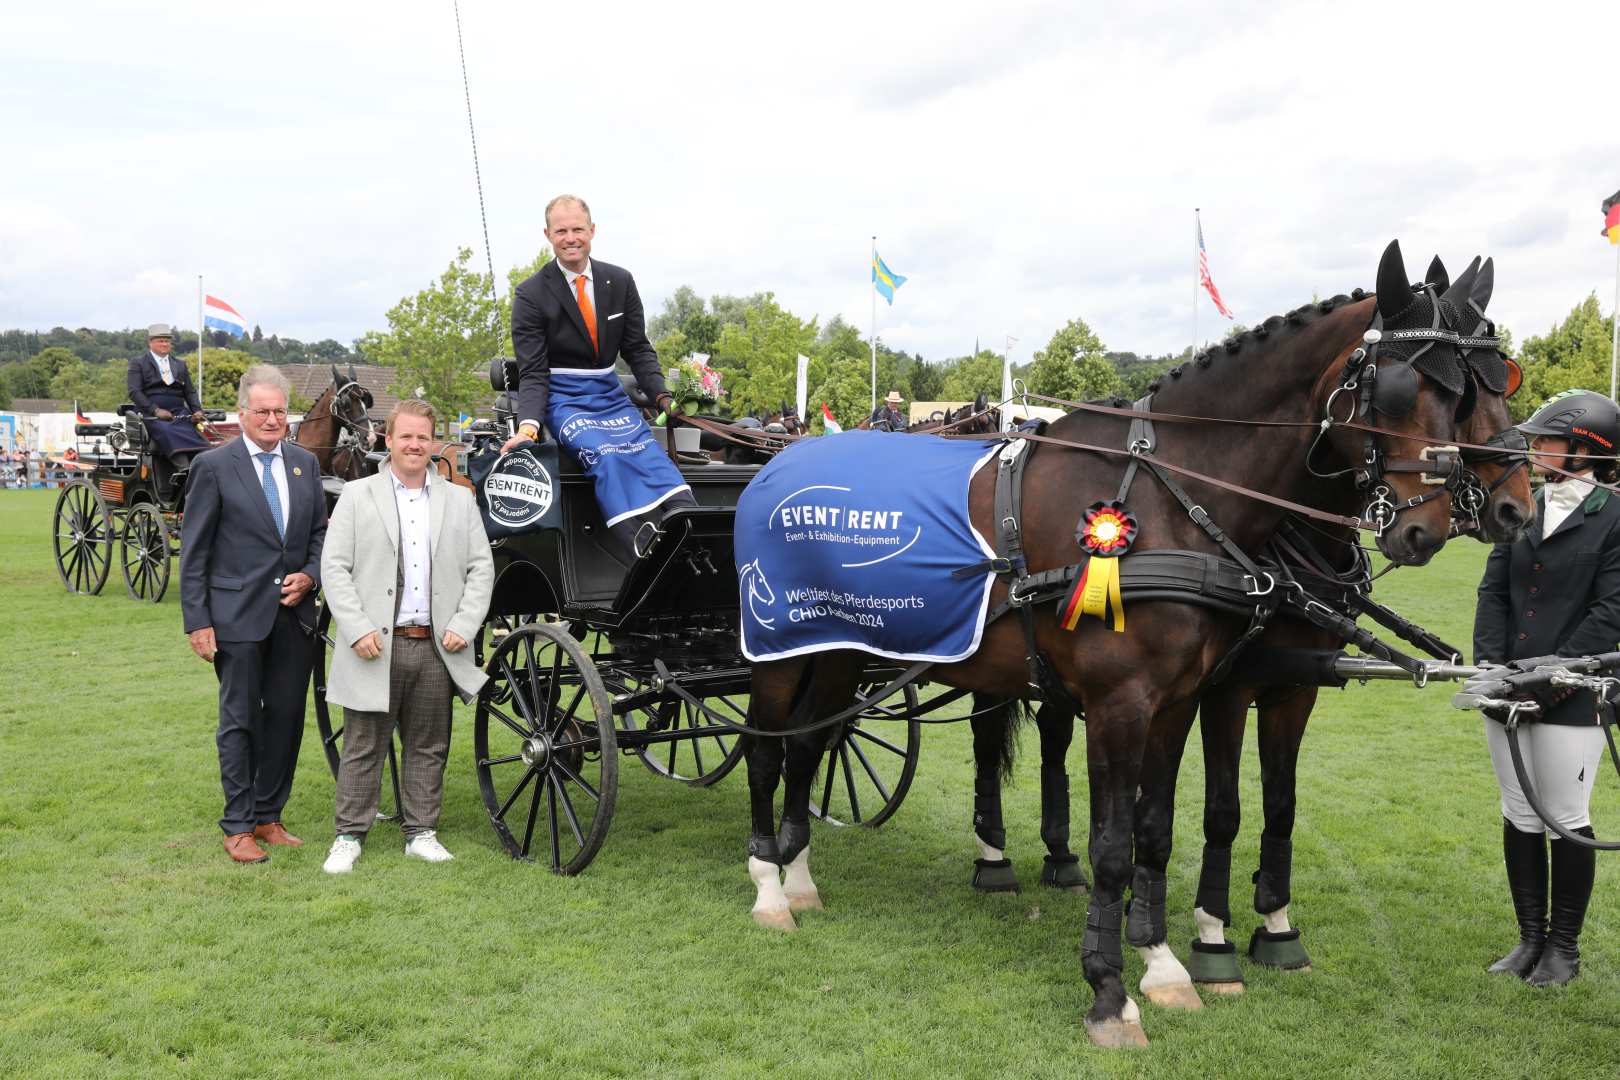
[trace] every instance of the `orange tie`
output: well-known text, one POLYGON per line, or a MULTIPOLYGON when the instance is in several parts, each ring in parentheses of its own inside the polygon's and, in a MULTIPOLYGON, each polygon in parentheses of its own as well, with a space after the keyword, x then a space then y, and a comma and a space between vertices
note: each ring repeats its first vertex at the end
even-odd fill
POLYGON ((599 352, 600 348, 598 340, 596 318, 586 287, 587 279, 585 275, 581 274, 575 280, 577 301, 584 322, 595 350, 599 352))

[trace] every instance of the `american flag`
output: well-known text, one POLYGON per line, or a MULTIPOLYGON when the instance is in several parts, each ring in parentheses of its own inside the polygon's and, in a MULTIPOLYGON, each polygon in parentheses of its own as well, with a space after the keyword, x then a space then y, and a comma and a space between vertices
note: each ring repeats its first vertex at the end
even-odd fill
POLYGON ((1195 211, 1195 219, 1199 250, 1199 282, 1208 293, 1218 311, 1229 319, 1234 318, 1232 311, 1226 306, 1218 289, 1213 282, 1210 274, 1206 249, 1199 216, 1195 211))

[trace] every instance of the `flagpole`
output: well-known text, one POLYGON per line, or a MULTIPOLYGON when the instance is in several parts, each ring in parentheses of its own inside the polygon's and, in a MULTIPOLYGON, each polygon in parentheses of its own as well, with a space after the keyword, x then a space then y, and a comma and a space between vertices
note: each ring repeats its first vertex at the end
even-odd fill
POLYGON ((1610 397, 1613 400, 1616 396, 1617 373, 1620 373, 1620 245, 1616 245, 1616 267, 1615 308, 1613 312, 1613 330, 1611 352, 1611 372, 1610 397))
POLYGON ((1194 330, 1191 355, 1196 355, 1198 348, 1199 294, 1201 284, 1200 280, 1201 268, 1199 244, 1199 224, 1198 220, 1199 208, 1195 207, 1195 247, 1194 330))
POLYGON ((871 288, 871 410, 875 413, 876 401, 876 305, 877 290, 876 272, 877 257, 875 243, 875 234, 872 238, 870 270, 872 275, 871 288))
POLYGON ((197 378, 198 400, 205 405, 204 397, 205 387, 203 376, 203 342, 204 308, 203 277, 199 273, 198 278, 198 341, 197 378))

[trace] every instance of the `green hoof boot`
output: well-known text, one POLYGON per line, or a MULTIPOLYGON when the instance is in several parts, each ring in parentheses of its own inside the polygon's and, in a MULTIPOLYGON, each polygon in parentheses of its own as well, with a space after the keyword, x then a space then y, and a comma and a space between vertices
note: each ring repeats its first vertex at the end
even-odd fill
POLYGON ((976 891, 991 893, 1016 893, 1020 890, 1010 859, 994 860, 976 859, 972 885, 976 891))
POLYGON ((1040 876, 1040 884, 1076 892, 1083 892, 1089 890, 1089 883, 1079 863, 1078 855, 1071 854, 1060 856, 1046 855, 1040 876))
POLYGON ((1292 930, 1276 933, 1270 932, 1258 926, 1253 933, 1247 953, 1256 963, 1285 970, 1309 970, 1311 966, 1310 958, 1300 942, 1300 931, 1292 930))
POLYGON ((1193 981, 1200 984, 1236 985, 1240 990, 1243 984, 1243 978, 1236 955, 1236 946, 1230 943, 1211 944, 1195 938, 1192 942, 1187 968, 1193 981))

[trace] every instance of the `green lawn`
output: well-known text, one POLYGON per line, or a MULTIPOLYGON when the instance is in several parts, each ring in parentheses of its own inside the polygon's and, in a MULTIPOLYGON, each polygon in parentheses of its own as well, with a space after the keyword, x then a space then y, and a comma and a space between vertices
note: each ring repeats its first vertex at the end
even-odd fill
MULTIPOLYGON (((133 603, 115 578, 99 598, 66 595, 49 560, 51 493, 0 493, 0 1077, 773 1076, 1613 1077, 1620 1072, 1620 857, 1601 857, 1581 979, 1564 991, 1538 992, 1482 972, 1513 934, 1499 851, 1499 815, 1478 716, 1451 710, 1448 690, 1379 685, 1324 694, 1303 758, 1292 911, 1316 966, 1306 975, 1246 968, 1249 992, 1185 1014, 1143 1006, 1148 1051, 1094 1051, 1077 1023, 1091 1001, 1077 965, 1085 898, 1040 890, 1035 738, 1007 799, 1010 851, 1026 887, 1020 896, 983 898, 970 890, 970 747, 965 725, 926 728, 918 779, 902 811, 880 830, 817 829, 813 855, 828 911, 802 916, 800 933, 780 937, 753 927, 745 866, 746 784, 741 769, 713 790, 689 790, 624 761, 617 815, 604 850, 584 876, 566 880, 500 854, 476 792, 468 711, 459 711, 441 836, 458 859, 442 867, 404 861, 392 826, 379 826, 355 874, 333 879, 318 870, 331 835, 333 785, 310 726, 287 823, 309 843, 262 866, 232 866, 220 848, 214 678, 184 645, 176 589, 156 608, 133 603)), ((1430 569, 1391 574, 1378 594, 1453 641, 1465 641, 1484 547, 1457 543, 1430 569)), ((1188 755, 1171 877, 1172 943, 1185 958, 1200 847, 1201 761, 1188 755)), ((1252 748, 1245 763, 1246 823, 1235 854, 1233 939, 1244 943, 1258 920, 1247 907, 1259 832, 1258 769, 1252 748)), ((1620 783, 1600 782, 1599 832, 1620 835, 1620 783)), ((1079 738, 1073 756, 1077 837, 1084 837, 1084 766, 1079 738)), ((1132 984, 1142 967, 1127 949, 1132 984)))

